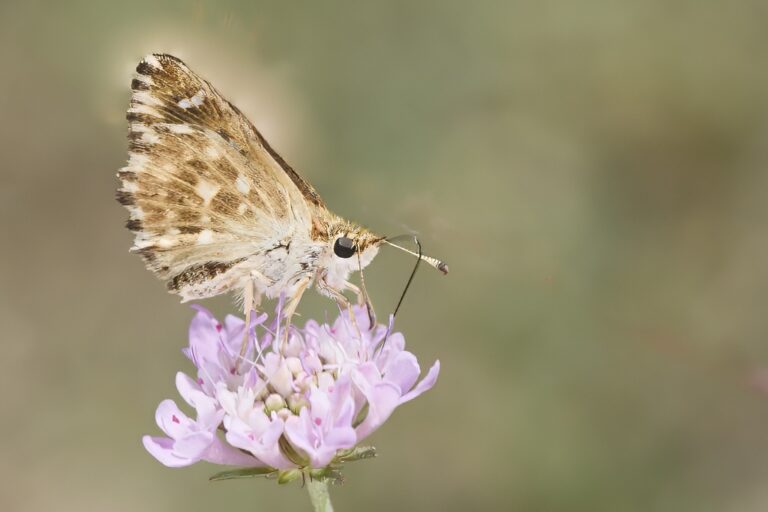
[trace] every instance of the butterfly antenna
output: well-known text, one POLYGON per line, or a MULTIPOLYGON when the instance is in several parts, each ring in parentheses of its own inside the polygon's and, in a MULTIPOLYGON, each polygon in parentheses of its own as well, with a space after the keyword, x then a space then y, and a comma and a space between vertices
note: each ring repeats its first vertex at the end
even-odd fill
POLYGON ((389 239, 384 239, 383 242, 391 246, 417 257, 417 260, 405 286, 393 314, 393 318, 397 315, 406 294, 415 276, 421 261, 424 261, 433 267, 439 270, 444 274, 448 274, 448 267, 446 263, 432 257, 423 255, 422 246, 418 238, 414 235, 402 235, 389 239), (412 251, 394 243, 392 241, 404 238, 409 238, 413 240, 417 247, 417 252, 412 251))
POLYGON ((418 239, 415 235, 401 235, 396 237, 382 240, 383 242, 389 245, 418 258, 420 262, 422 260, 424 261, 441 272, 446 276, 449 272, 448 264, 436 258, 422 254, 421 251, 421 245, 418 239), (416 243, 419 249, 418 253, 412 251, 392 242, 397 239, 410 238, 416 243))

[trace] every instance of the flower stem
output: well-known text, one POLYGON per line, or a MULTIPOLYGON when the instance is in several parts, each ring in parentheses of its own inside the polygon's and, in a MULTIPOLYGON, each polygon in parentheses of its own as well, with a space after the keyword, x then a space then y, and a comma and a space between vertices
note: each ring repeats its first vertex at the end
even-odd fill
POLYGON ((315 512, 333 512, 333 507, 330 498, 327 481, 323 479, 307 479, 306 486, 315 512))

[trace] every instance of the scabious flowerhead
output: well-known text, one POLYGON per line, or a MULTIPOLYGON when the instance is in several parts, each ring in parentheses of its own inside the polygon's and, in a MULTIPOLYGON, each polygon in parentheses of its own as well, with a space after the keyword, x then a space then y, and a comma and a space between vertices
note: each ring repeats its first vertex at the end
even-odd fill
MULTIPOLYGON (((292 326, 287 329, 275 320, 268 328, 265 314, 252 319, 245 353, 240 357, 246 322, 229 315, 221 325, 207 309, 195 305, 196 312, 189 329, 189 346, 183 351, 197 369, 195 379, 178 372, 176 383, 180 395, 195 412, 194 418, 183 413, 172 400, 162 401, 156 412, 157 424, 167 437, 143 437, 144 447, 162 463, 171 467, 187 466, 202 460, 218 464, 252 468, 251 474, 278 474, 288 480, 304 471, 315 474, 371 453, 358 447, 359 443, 383 424, 397 406, 415 398, 435 384, 439 371, 439 361, 435 362, 420 382, 420 367, 415 356, 406 350, 403 336, 380 324, 372 327, 364 307, 353 307, 354 318, 342 313, 331 325, 308 321, 302 329, 292 326)), ((280 318, 279 304, 276 318, 280 318)))

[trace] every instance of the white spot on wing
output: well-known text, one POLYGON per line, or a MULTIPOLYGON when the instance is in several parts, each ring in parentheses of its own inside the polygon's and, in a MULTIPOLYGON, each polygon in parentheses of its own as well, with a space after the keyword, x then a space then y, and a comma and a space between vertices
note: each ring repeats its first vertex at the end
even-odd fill
POLYGON ((144 218, 144 213, 142 209, 136 206, 128 206, 129 213, 129 217, 130 219, 141 220, 144 218))
POLYGON ((243 194, 248 194, 250 190, 250 184, 243 174, 239 174, 236 180, 236 186, 237 190, 243 194))
POLYGON ((150 54, 150 55, 145 56, 144 61, 151 66, 157 69, 162 69, 162 66, 158 59, 153 55, 150 54))
POLYGON ((127 112, 136 113, 140 113, 149 115, 160 118, 163 116, 150 106, 139 103, 136 103, 129 108, 127 112))
POLYGON ((145 166, 150 161, 147 155, 139 153, 130 153, 129 158, 128 167, 133 168, 140 168, 145 166))
POLYGON ((220 188, 217 184, 209 182, 203 179, 200 179, 197 184, 195 188, 196 193, 203 199, 204 205, 208 205, 212 199, 218 192, 220 188))
POLYGON ((205 151, 206 155, 207 156, 212 159, 218 159, 221 155, 217 148, 215 146, 211 145, 206 147, 205 151))
POLYGON ((194 130, 189 126, 185 124, 171 124, 167 126, 172 133, 179 134, 189 134, 194 133, 194 130))
POLYGON ((175 245, 175 240, 170 238, 164 237, 162 237, 158 239, 157 245, 162 248, 169 248, 175 245))
POLYGON ((237 210, 240 215, 242 215, 246 212, 247 208, 247 205, 244 203, 240 203, 237 210))
POLYGON ((133 181, 123 181, 123 185, 122 190, 129 193, 133 193, 137 192, 139 188, 137 183, 133 181))
POLYGON ((155 97, 150 93, 146 91, 135 91, 133 94, 133 99, 138 102, 146 105, 155 106, 162 105, 162 101, 155 97))
POLYGON ((198 107, 203 104, 205 95, 205 91, 201 88, 195 95, 190 98, 185 98, 181 100, 177 103, 179 107, 186 109, 193 107, 198 107))
POLYGON ((152 130, 148 129, 143 132, 142 137, 142 141, 149 144, 155 144, 160 141, 160 137, 152 130))
POLYGON ((151 77, 146 75, 140 74, 136 74, 135 77, 138 80, 150 86, 154 85, 154 82, 151 77))
POLYGON ((213 240, 213 232, 209 229, 203 229, 199 234, 196 243, 199 245, 203 245, 211 243, 213 240))

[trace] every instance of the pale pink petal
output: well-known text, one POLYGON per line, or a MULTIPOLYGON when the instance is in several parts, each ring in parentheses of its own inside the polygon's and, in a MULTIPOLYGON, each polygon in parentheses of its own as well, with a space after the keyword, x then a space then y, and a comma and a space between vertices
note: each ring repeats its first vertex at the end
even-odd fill
POLYGON ((215 464, 250 467, 264 467, 266 464, 254 457, 246 454, 224 442, 217 437, 204 454, 201 459, 215 464))
POLYGON ((328 465, 332 460, 336 454, 336 450, 329 446, 324 445, 309 453, 310 465, 315 468, 322 468, 328 465))
POLYGON ((197 420, 196 422, 201 429, 214 430, 219 424, 223 416, 223 412, 218 404, 217 400, 208 395, 202 391, 199 384, 183 373, 179 371, 176 378, 176 385, 180 394, 189 405, 195 407, 197 414, 197 420))
POLYGON ((201 459, 206 450, 210 447, 214 440, 215 435, 210 432, 201 431, 203 432, 195 432, 183 437, 176 439, 173 448, 174 452, 182 457, 201 459))
POLYGON ((416 358, 412 353, 403 351, 396 355, 384 371, 384 379, 398 386, 402 395, 407 393, 415 384, 421 371, 416 358))
POLYGON ((279 394, 286 396, 292 392, 293 377, 283 357, 274 353, 269 353, 264 358, 264 363, 265 373, 268 381, 279 394))
POLYGON ((240 318, 233 315, 226 315, 224 322, 224 330, 225 338, 229 340, 239 339, 242 340, 244 335, 244 330, 245 324, 244 320, 240 318))
POLYGON ((313 439, 312 423, 309 412, 307 408, 303 408, 300 412, 299 416, 293 416, 288 418, 285 423, 285 434, 290 443, 297 448, 308 453, 314 449, 313 443, 313 439))
POLYGON ((353 422, 355 411, 355 402, 352 393, 352 383, 349 377, 343 376, 337 382, 331 394, 330 394, 332 413, 335 419, 334 426, 349 426, 353 422))
POLYGON ((331 403, 329 399, 328 394, 315 388, 310 394, 309 401, 310 401, 311 421, 318 423, 326 421, 329 415, 331 407, 331 403))
POLYGON ((182 437, 190 432, 193 421, 187 417, 184 413, 180 411, 173 400, 167 399, 160 403, 156 411, 155 419, 157 424, 164 433, 175 439, 182 437))
POLYGON ((342 427, 331 430, 325 438, 324 442, 327 446, 332 447, 334 451, 354 447, 357 441, 357 435, 355 431, 350 425, 346 427, 342 427))
POLYGON ((182 458, 174 454, 173 449, 174 440, 163 437, 154 437, 146 435, 142 439, 143 445, 148 452, 160 462, 166 466, 171 467, 181 467, 188 466, 197 462, 197 460, 182 458))
POLYGON ((216 361, 219 349, 218 343, 219 339, 219 332, 216 327, 220 325, 210 312, 202 306, 194 305, 191 307, 197 311, 190 324, 189 329, 189 344, 194 360, 201 358, 208 361, 216 361))
POLYGON ((321 427, 315 425, 306 409, 303 409, 299 417, 293 416, 286 421, 285 428, 286 437, 292 445, 307 455, 313 468, 324 468, 334 457, 338 449, 353 447, 356 441, 356 437, 352 429, 333 429, 325 439, 321 438, 321 427))
POLYGON ((399 389, 394 385, 386 382, 371 386, 366 396, 368 400, 369 408, 365 420, 355 429, 359 439, 366 437, 372 433, 377 429, 387 420, 399 403, 400 395, 399 389))
POLYGON ((192 379, 182 372, 178 372, 176 378, 176 386, 179 393, 186 402, 197 410, 198 415, 203 414, 207 415, 213 413, 216 409, 216 401, 205 393, 198 382, 192 379))
POLYGON ((176 376, 176 386, 179 393, 186 403, 193 407, 196 407, 195 403, 196 393, 202 393, 200 385, 194 380, 182 372, 178 372, 176 376))
POLYGON ((432 388, 436 382, 440 369, 440 363, 438 359, 430 369, 425 377, 409 392, 402 397, 400 401, 401 404, 409 401, 417 397, 426 391, 432 388))
POLYGON ((399 403, 401 395, 399 388, 394 384, 382 381, 377 369, 371 364, 363 364, 353 372, 352 377, 354 384, 366 398, 368 405, 368 412, 362 423, 356 429, 357 435, 360 440, 369 435, 379 427, 388 418, 399 403))
POLYGON ((276 417, 268 424, 264 430, 258 431, 253 428, 238 418, 228 417, 226 437, 227 442, 233 446, 250 452, 266 465, 280 469, 287 469, 295 467, 280 451, 278 441, 283 432, 283 422, 276 417))
POLYGON ((143 443, 146 449, 156 458, 165 465, 172 467, 179 467, 189 465, 201 460, 205 453, 214 441, 214 436, 209 432, 197 432, 189 431, 186 435, 173 439, 157 437, 144 436, 143 443))
POLYGON ((383 372, 384 372, 393 359, 404 350, 405 341, 401 333, 391 333, 376 354, 374 359, 378 368, 383 372))

